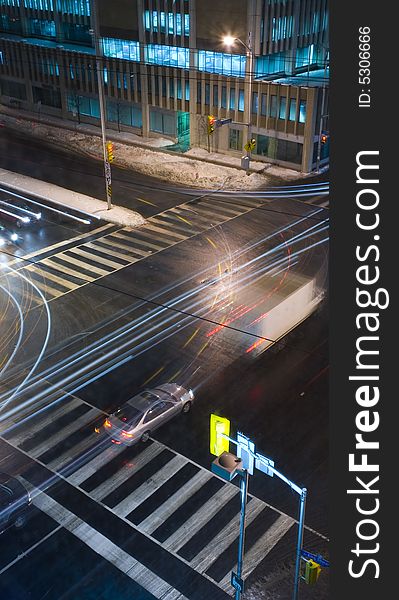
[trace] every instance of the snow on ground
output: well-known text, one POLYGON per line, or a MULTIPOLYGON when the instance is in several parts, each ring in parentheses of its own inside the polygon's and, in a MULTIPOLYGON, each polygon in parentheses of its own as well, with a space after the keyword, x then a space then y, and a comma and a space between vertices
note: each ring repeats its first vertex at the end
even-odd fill
MULTIPOLYGON (((256 161, 251 162, 256 172, 247 173, 243 170, 228 165, 240 166, 240 159, 216 153, 208 154, 206 150, 195 148, 187 152, 188 156, 223 162, 223 165, 206 162, 145 147, 143 143, 139 146, 120 141, 114 141, 115 164, 151 176, 176 184, 192 187, 211 189, 246 189, 253 190, 270 185, 275 185, 279 180, 283 179, 287 181, 298 178, 299 172, 256 161)), ((101 159, 103 155, 101 137, 82 132, 82 128, 93 129, 92 126, 81 125, 79 131, 32 121, 23 118, 19 119, 3 113, 2 119, 7 125, 54 143, 71 147, 82 152, 101 159)), ((112 140, 134 137, 129 134, 123 133, 118 136, 118 132, 112 131, 112 140)), ((154 139, 147 141, 154 148, 154 139)))

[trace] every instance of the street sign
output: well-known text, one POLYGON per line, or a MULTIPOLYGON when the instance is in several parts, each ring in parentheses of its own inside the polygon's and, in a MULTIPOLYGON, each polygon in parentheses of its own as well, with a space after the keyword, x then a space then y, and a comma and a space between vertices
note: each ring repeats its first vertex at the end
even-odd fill
POLYGON ((257 454, 258 457, 255 462, 255 468, 268 475, 272 477, 273 477, 273 470, 270 469, 270 467, 274 467, 274 461, 268 458, 263 456, 264 455, 257 454))
POLYGON ((242 468, 248 471, 249 474, 253 475, 254 471, 254 464, 255 460, 253 455, 255 452, 255 444, 247 437, 243 434, 237 431, 237 441, 238 445, 237 450, 237 456, 242 459, 242 468))
POLYGON ((247 152, 253 151, 254 150, 256 145, 256 140, 254 139, 250 139, 252 140, 248 140, 244 147, 247 152))
POLYGON ((224 119, 218 119, 216 122, 216 127, 219 127, 232 122, 232 118, 226 118, 224 119))
POLYGON ((231 584, 235 589, 241 593, 245 592, 244 591, 244 583, 243 579, 238 577, 236 573, 232 572, 231 575, 231 584))

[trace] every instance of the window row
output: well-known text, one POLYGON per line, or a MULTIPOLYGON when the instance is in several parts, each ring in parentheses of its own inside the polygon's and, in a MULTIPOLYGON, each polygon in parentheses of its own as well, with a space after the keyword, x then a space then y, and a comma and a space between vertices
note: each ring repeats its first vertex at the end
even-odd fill
MULTIPOLYGON (((229 76, 245 77, 246 57, 242 55, 238 55, 215 52, 211 51, 198 50, 198 70, 208 72, 221 74, 229 76)), ((145 48, 144 56, 147 63, 186 69, 190 69, 190 52, 189 48, 155 44, 147 44, 145 48)), ((109 38, 102 38, 102 43, 103 51, 105 56, 138 62, 140 59, 140 47, 138 41, 132 41, 109 38)))
POLYGON ((253 153, 257 155, 263 156, 268 158, 301 165, 302 161, 303 145, 299 143, 289 141, 257 134, 255 135, 256 145, 253 153))
POLYGON ((215 84, 212 88, 212 98, 211 95, 211 86, 207 82, 204 86, 205 95, 203 99, 202 89, 202 83, 197 81, 197 103, 201 104, 203 100, 205 105, 216 107, 219 107, 219 96, 220 94, 220 107, 226 109, 244 111, 245 100, 244 89, 239 89, 236 95, 236 88, 230 88, 229 99, 228 98, 227 86, 221 86, 219 94, 219 86, 215 84))
MULTIPOLYGON (((90 16, 90 0, 56 0, 56 3, 52 0, 23 0, 24 7, 28 9, 48 11, 54 11, 54 3, 56 6, 56 10, 63 13, 85 16, 90 16)), ((20 7, 20 0, 0 0, 0 5, 16 7, 20 7)))
POLYGON ((179 79, 168 78, 164 76, 160 78, 155 76, 154 81, 152 78, 148 78, 148 94, 154 93, 157 96, 181 99, 188 101, 190 100, 190 86, 188 78, 182 81, 179 77, 179 79))
POLYGON ((298 119, 297 116, 297 99, 292 97, 287 105, 287 98, 284 96, 278 97, 277 95, 259 94, 254 92, 252 96, 252 114, 258 114, 259 110, 261 115, 285 120, 287 117, 289 121, 294 121, 298 120, 299 123, 305 123, 306 117, 306 100, 302 99, 299 100, 298 119))
POLYGON ((190 30, 190 18, 189 14, 174 13, 172 12, 165 13, 164 11, 159 12, 155 10, 151 11, 147 10, 144 13, 144 22, 145 30, 148 31, 167 33, 171 35, 180 35, 189 36, 190 30))

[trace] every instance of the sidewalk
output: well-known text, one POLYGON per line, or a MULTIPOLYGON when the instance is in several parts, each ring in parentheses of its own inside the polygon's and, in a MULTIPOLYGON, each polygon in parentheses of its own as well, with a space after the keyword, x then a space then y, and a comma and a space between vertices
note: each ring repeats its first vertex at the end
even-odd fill
POLYGON ((113 223, 134 228, 139 226, 145 223, 145 219, 137 212, 121 207, 114 207, 107 211, 107 202, 69 190, 53 184, 2 169, 0 169, 0 182, 10 189, 18 193, 44 200, 57 205, 62 209, 70 208, 88 214, 94 219, 101 219, 113 223))
MULTIPOLYGON (((249 189, 254 190, 270 185, 275 185, 282 180, 289 181, 301 176, 299 172, 267 163, 253 160, 248 175, 241 167, 240 157, 229 156, 218 153, 210 153, 200 148, 194 148, 185 153, 167 150, 167 146, 174 144, 167 138, 145 138, 129 132, 120 132, 107 129, 107 139, 115 143, 114 155, 116 164, 159 179, 195 188, 217 189, 223 186, 230 189, 249 189)), ((102 154, 101 133, 100 128, 93 125, 73 123, 52 116, 23 111, 1 106, 0 111, 0 121, 11 127, 65 146, 66 143, 73 144, 74 148, 101 160, 102 154)))

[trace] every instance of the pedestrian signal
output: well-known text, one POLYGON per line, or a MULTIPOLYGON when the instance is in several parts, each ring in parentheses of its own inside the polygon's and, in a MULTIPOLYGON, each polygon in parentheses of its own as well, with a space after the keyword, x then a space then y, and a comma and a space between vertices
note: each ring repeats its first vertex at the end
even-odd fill
POLYGON ((230 431, 230 421, 226 418, 213 414, 211 414, 210 423, 210 453, 216 456, 220 456, 224 452, 229 452, 229 440, 221 436, 220 434, 229 435, 230 431))

